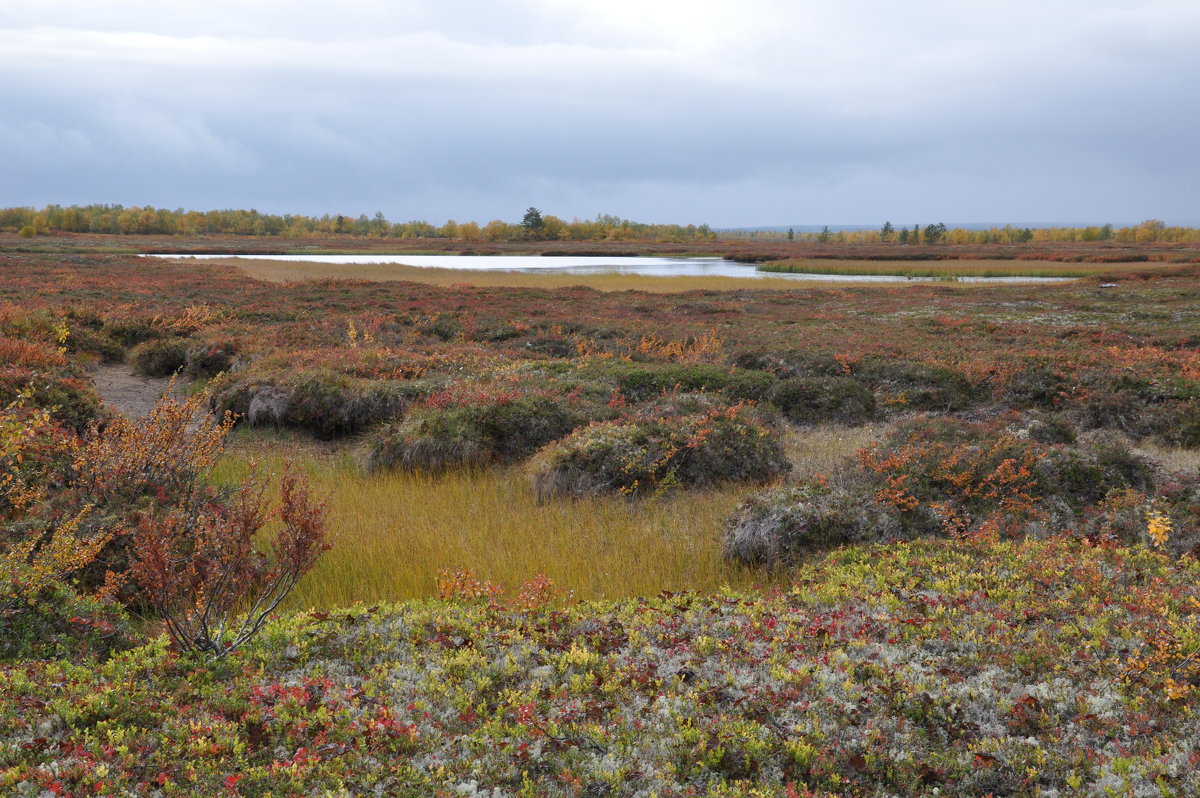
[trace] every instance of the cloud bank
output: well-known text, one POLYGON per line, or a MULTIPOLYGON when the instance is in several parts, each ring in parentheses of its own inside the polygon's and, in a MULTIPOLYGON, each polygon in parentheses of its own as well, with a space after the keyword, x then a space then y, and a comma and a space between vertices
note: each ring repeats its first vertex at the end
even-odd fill
POLYGON ((747 0, 736 5, 652 0, 518 0, 514 2, 349 0, 335 6, 306 2, 128 2, 99 5, 89 0, 11 0, 0 9, 0 149, 7 157, 0 205, 111 202, 190 208, 252 207, 271 212, 383 213, 391 219, 517 220, 529 204, 567 218, 612 213, 647 221, 707 222, 716 226, 948 221, 1136 222, 1149 217, 1198 224, 1200 106, 1193 100, 1200 67, 1200 5, 1191 0, 994 2, 747 0))

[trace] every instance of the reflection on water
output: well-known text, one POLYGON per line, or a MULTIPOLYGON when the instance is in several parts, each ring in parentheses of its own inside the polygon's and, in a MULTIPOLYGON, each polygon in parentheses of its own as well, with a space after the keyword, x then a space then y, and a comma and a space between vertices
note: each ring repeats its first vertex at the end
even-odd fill
MULTIPOLYGON (((661 277, 682 276, 707 276, 855 282, 897 282, 936 281, 942 278, 884 275, 844 275, 760 272, 752 265, 715 257, 690 257, 684 258, 617 256, 555 256, 551 257, 520 255, 487 256, 477 255, 378 255, 194 255, 151 255, 160 258, 230 258, 345 264, 401 264, 413 266, 486 271, 509 271, 533 273, 593 275, 600 274, 619 274, 661 277)), ((1005 277, 964 277, 955 278, 963 282, 1061 282, 1071 278, 1005 277)))

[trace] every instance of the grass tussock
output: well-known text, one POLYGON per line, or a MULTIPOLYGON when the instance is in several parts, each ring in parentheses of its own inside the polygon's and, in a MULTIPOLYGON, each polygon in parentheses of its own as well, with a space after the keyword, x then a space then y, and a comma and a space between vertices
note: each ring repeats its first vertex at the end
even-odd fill
POLYGON ((317 495, 329 495, 328 528, 337 532, 332 547, 288 598, 291 608, 347 606, 357 601, 372 602, 436 596, 438 571, 465 569, 496 583, 519 586, 542 573, 580 600, 655 595, 663 590, 713 593, 725 586, 748 588, 768 582, 764 574, 722 562, 720 534, 723 520, 748 490, 744 486, 685 493, 642 501, 617 501, 607 498, 538 502, 527 481, 518 472, 502 469, 458 471, 437 475, 401 471, 365 475, 343 448, 319 445, 256 431, 239 437, 215 476, 220 482, 243 477, 253 456, 268 452, 259 465, 278 472, 287 458, 301 460, 317 495))

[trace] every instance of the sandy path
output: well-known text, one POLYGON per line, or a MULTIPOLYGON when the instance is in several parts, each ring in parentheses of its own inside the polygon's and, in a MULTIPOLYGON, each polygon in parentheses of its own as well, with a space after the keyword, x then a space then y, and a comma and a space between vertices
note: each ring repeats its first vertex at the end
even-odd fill
MULTIPOLYGON (((90 374, 98 394, 111 408, 130 418, 140 418, 148 415, 157 401, 166 391, 170 383, 168 378, 143 377, 132 374, 128 366, 123 364, 100 365, 90 374)), ((188 382, 177 378, 174 393, 178 397, 186 396, 188 382)))

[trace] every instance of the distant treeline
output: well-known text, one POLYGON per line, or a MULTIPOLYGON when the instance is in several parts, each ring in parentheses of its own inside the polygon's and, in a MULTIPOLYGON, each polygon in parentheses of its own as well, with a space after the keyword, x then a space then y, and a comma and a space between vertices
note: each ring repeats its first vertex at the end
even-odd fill
POLYGON ((378 212, 373 217, 333 215, 314 216, 265 214, 254 210, 215 210, 204 212, 191 210, 112 205, 63 206, 52 205, 39 209, 24 207, 0 209, 0 232, 16 232, 28 237, 60 232, 132 235, 180 235, 227 234, 297 238, 347 236, 387 239, 439 238, 475 241, 536 240, 637 240, 678 241, 713 240, 717 237, 708 225, 646 224, 610 215, 598 215, 595 219, 566 221, 530 208, 521 224, 494 220, 482 226, 475 222, 458 223, 452 219, 439 227, 425 221, 391 222, 378 212))
MULTIPOLYGON (((485 223, 448 221, 438 226, 425 221, 391 222, 380 213, 370 216, 267 214, 254 210, 190 210, 116 205, 50 206, 40 209, 21 207, 0 209, 0 232, 15 232, 27 237, 57 233, 193 236, 215 234, 309 238, 340 236, 387 239, 439 238, 470 241, 555 240, 593 241, 614 240, 674 242, 711 241, 719 237, 708 225, 647 224, 605 214, 590 220, 564 220, 529 207, 519 224, 495 220, 485 223)), ((838 231, 826 227, 821 232, 721 231, 720 239, 787 240, 825 244, 1003 244, 1084 242, 1145 243, 1200 243, 1200 228, 1169 227, 1159 220, 1147 220, 1136 226, 1116 227, 1110 224, 1100 226, 1027 228, 1008 225, 986 229, 949 228, 942 223, 896 228, 889 221, 876 230, 838 231)))
POLYGON ((1017 244, 1030 243, 1113 242, 1125 244, 1140 243, 1200 243, 1200 229, 1189 227, 1168 227, 1162 221, 1152 219, 1135 226, 1117 227, 1111 225, 1076 227, 1016 227, 1009 225, 980 229, 948 228, 942 223, 896 229, 889 221, 876 230, 834 231, 827 227, 820 232, 770 231, 721 232, 722 238, 781 240, 785 239, 819 243, 879 244, 892 242, 902 244, 1017 244))

